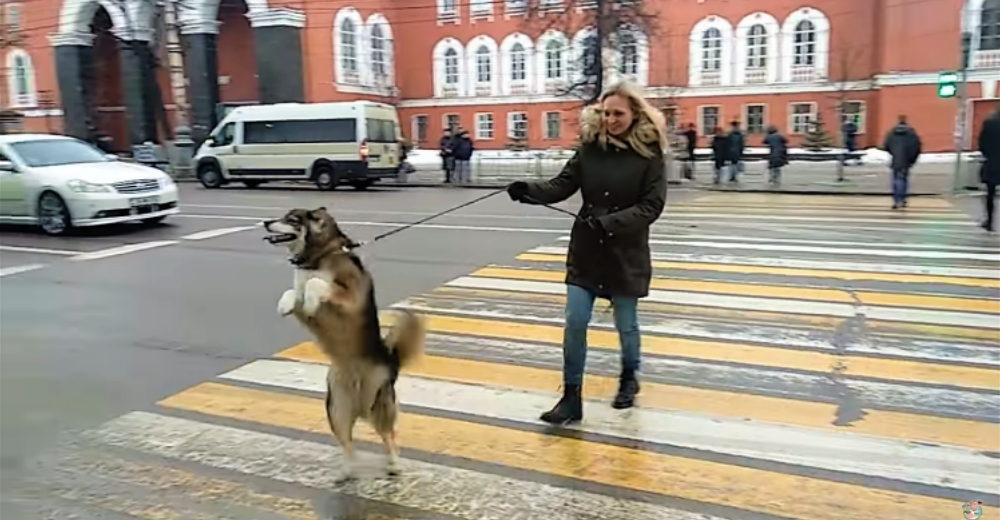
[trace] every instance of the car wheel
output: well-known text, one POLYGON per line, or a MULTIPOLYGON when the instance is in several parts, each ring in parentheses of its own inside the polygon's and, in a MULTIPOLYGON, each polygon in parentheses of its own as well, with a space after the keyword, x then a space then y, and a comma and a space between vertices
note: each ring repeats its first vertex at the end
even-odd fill
POLYGON ((333 168, 326 166, 320 166, 316 168, 315 179, 315 183, 320 190, 329 191, 336 189, 338 182, 337 175, 333 168))
POLYGON ((216 164, 208 163, 198 168, 198 179, 205 188, 213 189, 221 187, 224 182, 221 172, 216 164))
POLYGON ((40 198, 38 204, 38 224, 46 234, 56 236, 63 235, 70 229, 72 224, 69 211, 63 199, 57 194, 48 190, 40 198))
POLYGON ((160 216, 146 219, 142 220, 142 223, 148 225, 155 225, 160 223, 164 221, 167 215, 162 215, 160 216))

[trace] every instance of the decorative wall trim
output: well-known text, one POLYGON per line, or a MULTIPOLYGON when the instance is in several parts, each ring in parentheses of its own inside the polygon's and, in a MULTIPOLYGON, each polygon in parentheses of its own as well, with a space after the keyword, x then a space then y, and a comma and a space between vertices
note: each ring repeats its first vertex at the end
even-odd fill
POLYGON ((254 28, 263 27, 286 26, 290 27, 301 28, 305 26, 306 16, 304 12, 288 8, 280 7, 258 12, 251 12, 246 15, 254 28))
MULTIPOLYGON (((939 71, 932 72, 899 72, 882 74, 876 75, 876 80, 880 86, 937 85, 939 71)), ((994 69, 972 69, 967 72, 967 81, 972 82, 995 80, 1000 74, 1000 70, 994 69)))
POLYGON ((185 20, 181 22, 180 33, 184 35, 197 34, 211 34, 215 35, 219 33, 219 29, 221 24, 218 20, 185 20))
POLYGON ((51 46, 55 47, 64 46, 81 46, 88 47, 93 45, 95 35, 91 33, 77 32, 66 32, 62 33, 52 33, 47 36, 51 46))

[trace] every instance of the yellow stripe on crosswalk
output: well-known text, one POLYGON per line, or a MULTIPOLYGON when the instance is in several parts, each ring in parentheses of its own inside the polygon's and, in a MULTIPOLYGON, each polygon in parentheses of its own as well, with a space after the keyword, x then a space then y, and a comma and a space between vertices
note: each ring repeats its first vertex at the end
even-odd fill
MULTIPOLYGON (((800 326, 824 329, 836 328, 843 322, 843 318, 826 316, 780 313, 776 312, 704 307, 676 304, 670 304, 640 300, 639 305, 640 311, 658 313, 667 315, 705 318, 741 322, 763 322, 792 327, 800 326)), ((911 338, 922 337, 948 338, 987 342, 994 344, 1000 342, 1000 334, 994 330, 955 326, 892 322, 869 319, 865 324, 871 331, 888 335, 911 338)), ((500 299, 513 302, 523 302, 527 305, 543 303, 561 306, 565 305, 565 295, 530 293, 487 289, 441 286, 433 289, 430 294, 456 296, 472 300, 477 298, 500 299)))
MULTIPOLYGON (((993 279, 886 273, 797 268, 688 262, 652 261, 653 269, 667 270, 708 271, 724 273, 769 275, 808 278, 821 278, 852 281, 870 281, 915 284, 940 284, 966 286, 971 287, 1000 289, 1000 278, 993 279)), ((516 260, 535 262, 543 262, 564 264, 567 256, 535 253, 524 253, 517 256, 516 260)))
MULTIPOLYGON (((837 431, 846 431, 888 438, 972 447, 976 449, 995 451, 1000 449, 1000 425, 960 419, 944 418, 878 410, 867 410, 862 418, 846 426, 834 425, 837 409, 835 405, 661 384, 644 381, 639 401, 642 407, 690 412, 837 431)), ((536 392, 554 392, 562 384, 562 375, 557 371, 525 366, 426 355, 403 371, 408 375, 426 378, 536 392)), ((608 398, 616 392, 617 378, 586 374, 583 394, 589 398, 608 398)), ((327 359, 312 342, 305 342, 280 352, 276 357, 304 362, 327 363, 327 359)))
MULTIPOLYGON (((869 489, 862 486, 685 458, 641 450, 451 419, 404 413, 399 420, 400 443, 403 448, 618 487, 804 520, 881 518, 946 517, 956 509, 954 501, 904 493, 869 489)), ((211 383, 204 383, 161 401, 164 407, 318 434, 329 434, 321 399, 211 383)), ((378 443, 381 439, 367 427, 355 430, 357 440, 378 443)))
MULTIPOLYGON (((856 301, 849 292, 839 289, 817 288, 805 288, 749 283, 723 282, 666 278, 654 278, 651 283, 651 289, 768 298, 791 299, 852 304, 856 301)), ((986 299, 933 296, 865 291, 852 291, 864 305, 873 305, 958 311, 963 312, 988 312, 996 309, 1000 302, 986 299)), ((507 279, 555 282, 564 282, 565 272, 527 269, 514 269, 498 267, 487 267, 476 271, 470 276, 507 279)))
MULTIPOLYGON (((971 388, 1000 389, 1000 371, 981 368, 942 365, 913 361, 865 358, 854 356, 837 356, 820 352, 793 350, 736 343, 708 341, 683 338, 642 335, 643 351, 652 354, 710 361, 742 363, 759 366, 801 370, 827 374, 837 365, 843 374, 906 382, 920 381, 971 388)), ((561 345, 564 329, 560 326, 429 314, 425 314, 427 328, 432 332, 502 339, 516 338, 561 345)), ((620 347, 617 331, 591 329, 588 333, 588 345, 592 348, 617 351, 620 347)), ((396 314, 386 313, 382 315, 383 324, 390 325, 396 314)))

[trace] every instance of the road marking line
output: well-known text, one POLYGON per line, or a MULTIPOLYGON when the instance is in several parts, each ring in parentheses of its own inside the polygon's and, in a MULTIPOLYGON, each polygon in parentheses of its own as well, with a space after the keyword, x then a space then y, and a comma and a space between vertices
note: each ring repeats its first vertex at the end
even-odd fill
POLYGON ((233 227, 214 229, 197 232, 180 237, 182 240, 194 240, 194 241, 214 238, 230 234, 257 229, 259 226, 242 226, 238 227, 233 227))
MULTIPOLYGON (((939 417, 884 410, 866 410, 861 418, 848 424, 834 424, 838 411, 838 405, 749 394, 663 384, 647 381, 642 384, 641 407, 672 411, 681 410, 695 414, 725 417, 835 431, 847 431, 885 438, 967 447, 987 451, 997 451, 1000 425, 965 419, 939 417)), ((405 369, 407 374, 418 377, 544 393, 552 392, 562 384, 561 370, 432 355, 427 354, 405 369)), ((618 378, 592 374, 584 374, 583 395, 590 398, 607 400, 616 394, 618 378)), ((275 354, 277 358, 327 364, 327 358, 313 342, 305 342, 275 354)))
POLYGON ((39 254, 63 256, 73 256, 86 253, 82 251, 76 251, 53 249, 28 247, 0 245, 0 251, 4 251, 28 253, 39 254))
POLYGON ((40 269, 46 267, 46 264, 24 264, 26 265, 13 266, 4 268, 0 268, 0 277, 4 277, 32 271, 40 269))
POLYGON ((70 258, 73 261, 87 261, 108 258, 161 247, 173 245, 179 242, 175 240, 166 240, 164 241, 153 241, 114 247, 94 252, 81 254, 70 258))
MULTIPOLYGON (((767 274, 785 276, 829 278, 848 280, 867 280, 906 283, 937 283, 1000 288, 1000 270, 922 266, 836 262, 768 258, 764 257, 737 257, 706 255, 675 254, 652 252, 653 267, 657 269, 703 270, 743 274, 767 274)), ((558 263, 565 264, 567 249, 556 247, 539 247, 517 256, 517 260, 558 263)))
MULTIPOLYGON (((887 293, 862 290, 849 291, 832 288, 808 288, 766 284, 658 277, 651 280, 651 288, 658 290, 688 292, 822 302, 855 303, 855 296, 861 304, 894 307, 935 309, 978 313, 995 309, 1000 310, 1000 303, 997 299, 918 295, 903 293, 887 293)), ((504 267, 486 267, 473 272, 469 276, 518 280, 528 280, 554 282, 561 282, 566 278, 563 271, 508 268, 504 267)))
POLYGON ((946 244, 909 243, 901 242, 871 242, 793 239, 764 237, 750 237, 715 235, 677 234, 669 234, 666 238, 688 240, 711 241, 724 241, 754 243, 792 244, 827 246, 855 246, 879 248, 918 249, 924 250, 947 251, 960 251, 982 253, 995 253, 996 247, 974 246, 966 246, 946 244))
MULTIPOLYGON (((834 432, 700 415, 638 408, 630 412, 614 411, 603 401, 590 401, 583 424, 577 428, 586 432, 650 443, 671 445, 712 452, 925 484, 994 494, 1000 487, 1000 475, 992 470, 995 460, 976 450, 953 447, 913 445, 904 441, 882 439, 844 432, 834 432)), ((402 404, 463 414, 531 424, 537 423, 537 416, 551 407, 556 394, 518 391, 502 388, 404 376, 398 380, 396 388, 402 404)), ((320 394, 325 393, 327 366, 291 361, 259 360, 218 376, 225 379, 320 394)))
MULTIPOLYGON (((586 491, 408 459, 401 459, 402 474, 389 481, 383 480, 384 455, 358 451, 358 466, 365 472, 363 482, 346 484, 335 482, 344 463, 340 451, 326 442, 314 442, 144 412, 131 412, 84 434, 88 437, 111 446, 189 463, 321 490, 324 494, 337 493, 467 520, 510 518, 515 511, 522 518, 553 520, 575 520, 598 517, 604 520, 724 520, 707 514, 685 512, 654 503, 604 495, 586 491)), ((321 407, 307 412, 311 416, 322 415, 321 407)))
MULTIPOLYGON (((956 259, 975 260, 991 262, 1000 262, 1000 254, 989 254, 963 253, 939 251, 910 251, 844 248, 819 247, 723 242, 688 241, 649 239, 650 245, 682 246, 710 248, 785 252, 817 253, 856 256, 877 256, 901 258, 906 257, 932 259, 956 259)), ((571 237, 563 235, 556 240, 567 243, 571 237)))
MULTIPOLYGON (((445 418, 403 413, 399 417, 400 444, 402 448, 552 475, 665 496, 729 506, 762 513, 806 520, 896 517, 903 518, 944 518, 956 508, 954 500, 866 488, 862 486, 685 458, 635 449, 445 418)), ((204 383, 161 401, 160 406, 329 436, 329 427, 321 412, 323 399, 251 389, 212 383, 204 383)), ((356 428, 356 440, 380 443, 379 436, 367 428, 356 428)))
MULTIPOLYGON (((773 298, 764 298, 652 289, 646 299, 659 303, 685 302, 686 305, 734 309, 765 311, 780 313, 831 316, 846 318, 857 316, 861 309, 852 304, 820 301, 807 301, 773 298)), ((922 324, 934 324, 1000 330, 1000 320, 993 314, 889 307, 867 306, 863 313, 871 319, 922 324)), ((565 285, 561 283, 463 276, 445 283, 444 286, 560 295, 565 293, 565 285)))

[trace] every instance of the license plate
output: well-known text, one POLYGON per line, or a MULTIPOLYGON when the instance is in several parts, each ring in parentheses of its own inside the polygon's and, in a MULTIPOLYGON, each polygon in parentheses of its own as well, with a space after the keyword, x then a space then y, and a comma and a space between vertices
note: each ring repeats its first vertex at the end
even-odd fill
POLYGON ((159 198, 155 196, 151 197, 133 198, 129 200, 130 206, 134 207, 145 206, 159 203, 159 198))

